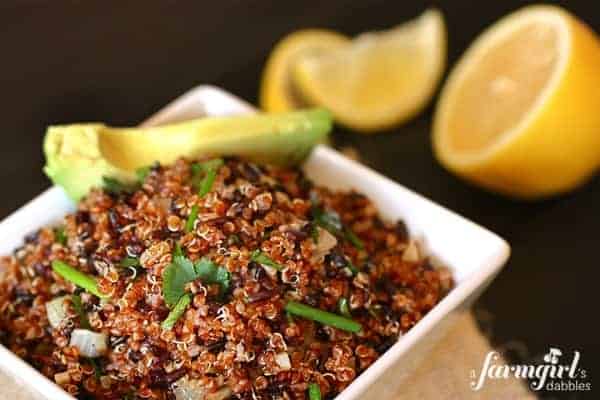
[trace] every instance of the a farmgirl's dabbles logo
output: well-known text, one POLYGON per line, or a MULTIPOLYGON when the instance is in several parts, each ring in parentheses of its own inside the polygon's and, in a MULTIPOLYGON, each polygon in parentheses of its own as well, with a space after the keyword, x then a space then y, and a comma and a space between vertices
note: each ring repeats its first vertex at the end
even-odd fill
POLYGON ((494 380, 514 378, 529 380, 531 389, 535 391, 545 390, 550 391, 591 391, 591 383, 585 381, 588 379, 587 372, 579 366, 581 357, 579 351, 574 351, 571 360, 566 359, 559 348, 550 348, 548 353, 543 356, 544 363, 533 365, 509 365, 496 363, 500 358, 500 354, 494 350, 488 353, 483 363, 481 371, 471 370, 471 388, 475 391, 481 390, 487 379, 494 380))

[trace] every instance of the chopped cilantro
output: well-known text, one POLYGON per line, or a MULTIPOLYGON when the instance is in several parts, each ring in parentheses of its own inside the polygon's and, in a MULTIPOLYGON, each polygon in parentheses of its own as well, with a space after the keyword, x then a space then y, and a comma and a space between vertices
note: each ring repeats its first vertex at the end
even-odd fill
POLYGON ((143 183, 149 174, 151 170, 151 168, 150 166, 146 166, 146 167, 139 168, 135 171, 136 175, 137 178, 140 183, 143 183))
POLYGON ((228 244, 232 245, 233 244, 240 244, 241 242, 241 241, 240 237, 236 234, 231 234, 228 238, 228 244))
POLYGON ((231 275, 227 269, 219 266, 206 258, 203 258, 195 263, 195 268, 197 276, 205 283, 210 284, 219 284, 221 288, 221 294, 225 293, 229 288, 231 277, 231 275))
POLYGON ((158 161, 150 165, 136 169, 135 173, 138 181, 138 183, 142 184, 146 179, 152 170, 158 168, 160 165, 158 161))
POLYGON ((174 306, 185 293, 185 285, 189 282, 193 281, 198 278, 193 264, 189 259, 184 256, 174 256, 173 261, 170 265, 166 267, 163 273, 163 294, 165 302, 170 307, 174 306))
POLYGON ((128 268, 131 267, 135 267, 140 266, 140 262, 138 258, 132 257, 126 257, 121 260, 119 265, 122 267, 128 268))
POLYGON ((54 230, 55 238, 56 242, 62 245, 66 245, 67 241, 67 237, 65 233, 65 231, 63 227, 58 227, 54 230))
POLYGON ((172 263, 163 271, 163 294, 166 304, 171 307, 177 303, 185 293, 185 285, 189 282, 200 279, 207 284, 219 284, 221 288, 221 294, 225 293, 229 288, 231 277, 229 271, 223 267, 219 266, 206 258, 202 258, 194 263, 186 257, 182 255, 174 255, 172 263))
POLYGON ((276 262, 263 253, 259 250, 255 250, 252 254, 251 256, 251 260, 265 266, 273 268, 279 271, 283 270, 285 267, 282 265, 276 262))
POLYGON ((116 194, 125 193, 132 193, 136 189, 136 185, 125 183, 115 178, 103 176, 103 186, 104 190, 110 193, 116 194))

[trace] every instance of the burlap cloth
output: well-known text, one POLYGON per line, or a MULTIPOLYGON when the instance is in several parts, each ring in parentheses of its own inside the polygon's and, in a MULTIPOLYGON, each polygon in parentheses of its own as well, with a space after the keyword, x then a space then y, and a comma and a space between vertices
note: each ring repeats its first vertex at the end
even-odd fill
MULTIPOLYGON (((486 338, 480 333, 473 317, 469 314, 465 314, 456 324, 447 335, 434 349, 426 361, 416 371, 411 379, 397 395, 397 399, 455 399, 460 400, 467 399, 535 399, 521 381, 489 380, 479 392, 473 392, 470 387, 470 371, 474 369, 480 372, 485 355, 492 349, 486 338)), ((13 400, 35 400, 22 386, 18 386, 7 376, 0 374, 0 399, 13 400)))

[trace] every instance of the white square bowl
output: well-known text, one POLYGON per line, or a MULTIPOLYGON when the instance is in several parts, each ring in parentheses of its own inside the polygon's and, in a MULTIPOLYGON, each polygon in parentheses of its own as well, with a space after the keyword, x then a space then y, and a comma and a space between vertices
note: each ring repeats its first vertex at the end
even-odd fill
MULTIPOLYGON (((308 176, 318 184, 334 189, 354 189, 368 196, 377 206, 383 219, 393 221, 401 219, 406 223, 412 235, 420 240, 429 256, 452 270, 457 286, 404 336, 338 396, 336 400, 354 400, 365 398, 391 399, 408 376, 427 355, 430 348, 441 338, 458 315, 469 307, 499 272, 509 256, 510 248, 504 240, 487 230, 438 205, 327 147, 321 145, 315 149, 303 167, 308 176)), ((67 213, 74 210, 74 206, 59 187, 52 187, 19 209, 0 223, 0 254, 8 254, 20 245, 25 235, 45 225, 56 223, 67 213)), ((142 125, 157 125, 209 115, 225 115, 253 112, 253 107, 223 90, 210 86, 198 86, 168 105, 142 125)), ((71 396, 0 344, 0 368, 41 399, 58 400, 74 400, 71 396)))

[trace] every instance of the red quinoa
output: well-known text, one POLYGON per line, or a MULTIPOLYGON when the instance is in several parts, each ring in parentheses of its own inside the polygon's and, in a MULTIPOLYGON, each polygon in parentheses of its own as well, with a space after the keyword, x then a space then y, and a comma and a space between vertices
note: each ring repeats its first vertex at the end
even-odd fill
POLYGON ((175 382, 190 381, 213 398, 254 399, 306 399, 310 383, 318 383, 323 399, 336 396, 420 319, 453 287, 452 279, 447 269, 434 268, 418 251, 402 223, 392 224, 380 220, 372 203, 360 193, 335 193, 312 185, 299 170, 260 166, 227 158, 208 194, 199 198, 191 162, 180 160, 170 167, 154 166, 141 186, 130 192, 113 193, 94 189, 60 225, 67 239, 62 243, 58 228, 46 227, 27 237, 23 246, 0 260, 0 341, 76 397, 99 399, 175 399, 175 382), (188 260, 196 261, 203 257, 230 272, 228 289, 196 279, 184 286, 192 301, 171 330, 160 327, 170 311, 163 298, 163 272, 172 262, 176 244, 180 245, 188 260), (80 355, 79 348, 69 344, 74 329, 81 328, 82 318, 67 298, 67 316, 56 329, 50 326, 45 305, 56 297, 79 293, 91 330, 107 334, 108 353, 92 361, 80 355), (344 313, 363 328, 356 334, 286 313, 284 307, 290 300, 333 313, 344 313), (98 279, 98 289, 110 298, 101 300, 60 277, 51 267, 52 260, 60 260, 98 279), (251 258, 257 248, 267 258, 284 269, 279 271, 251 258), (199 212, 190 232, 185 232, 186 222, 195 204, 199 212), (139 266, 123 267, 120 262, 127 257, 139 260, 139 266))

